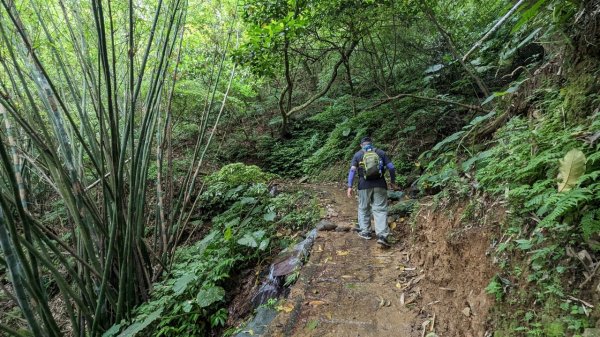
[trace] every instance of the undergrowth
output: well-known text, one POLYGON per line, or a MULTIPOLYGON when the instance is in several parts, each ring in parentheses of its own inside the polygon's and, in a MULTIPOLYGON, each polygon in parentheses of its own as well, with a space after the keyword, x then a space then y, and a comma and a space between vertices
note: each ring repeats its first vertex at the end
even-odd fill
POLYGON ((315 200, 305 192, 281 193, 275 196, 269 193, 268 184, 275 176, 264 172, 255 166, 246 166, 242 164, 230 164, 206 178, 207 188, 200 198, 207 209, 222 209, 211 220, 212 226, 202 240, 192 245, 178 248, 172 267, 162 280, 154 285, 150 299, 135 310, 133 319, 113 326, 104 336, 131 336, 138 332, 148 336, 204 336, 224 326, 228 317, 227 305, 232 282, 241 270, 254 267, 257 263, 290 244, 291 240, 281 234, 306 229, 314 224, 320 212, 315 200))
POLYGON ((506 200, 510 214, 502 227, 502 233, 495 246, 495 258, 500 271, 490 282, 486 290, 498 301, 495 310, 495 336, 578 336, 600 316, 590 305, 595 271, 594 258, 600 251, 600 213, 597 207, 600 203, 600 145, 596 139, 600 129, 600 111, 572 110, 576 107, 599 105, 600 97, 594 92, 587 92, 574 104, 571 92, 580 90, 574 87, 582 81, 572 81, 560 90, 553 87, 537 88, 535 101, 531 101, 530 116, 515 116, 496 132, 492 140, 484 144, 478 143, 465 145, 478 123, 495 115, 479 117, 460 131, 452 135, 421 157, 427 168, 418 183, 422 191, 448 191, 457 198, 466 198, 475 190, 506 200), (583 160, 582 174, 572 177, 573 181, 565 185, 565 176, 559 176, 561 167, 568 172, 575 172, 574 163, 566 153, 581 153, 583 160))

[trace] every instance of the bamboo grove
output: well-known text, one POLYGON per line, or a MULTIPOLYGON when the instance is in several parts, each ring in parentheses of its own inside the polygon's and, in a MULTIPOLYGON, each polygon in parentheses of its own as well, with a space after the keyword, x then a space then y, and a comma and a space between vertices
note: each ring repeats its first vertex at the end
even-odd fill
MULTIPOLYGON (((207 97, 193 159, 180 192, 175 192, 169 170, 172 158, 169 144, 172 124, 171 103, 178 70, 186 17, 187 0, 159 0, 151 4, 133 1, 1 0, 0 19, 0 112, 2 120, 0 136, 0 244, 1 248, 0 265, 5 265, 14 287, 14 294, 31 333, 36 336, 59 336, 63 333, 48 303, 50 298, 59 296, 70 320, 70 330, 80 336, 98 336, 115 322, 128 317, 132 308, 147 298, 150 286, 160 272, 168 268, 176 242, 187 224, 200 167, 209 142, 225 102, 214 103, 216 85, 233 77, 223 73, 224 50, 218 57, 211 81, 214 90, 207 97), (53 195, 62 199, 68 212, 67 236, 42 221, 45 199, 53 195), (156 181, 148 181, 148 171, 154 157, 159 171, 156 181)), ((0 325, 0 331, 8 335, 23 336, 29 334, 0 325)))

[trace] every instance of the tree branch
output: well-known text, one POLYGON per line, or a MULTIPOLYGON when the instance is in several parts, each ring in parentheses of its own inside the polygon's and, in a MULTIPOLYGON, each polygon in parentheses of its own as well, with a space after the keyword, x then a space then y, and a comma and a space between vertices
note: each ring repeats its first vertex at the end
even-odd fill
POLYGON ((479 88, 487 98, 490 95, 489 91, 481 79, 475 73, 470 67, 469 65, 464 62, 459 50, 454 43, 453 39, 450 35, 441 25, 437 20, 434 13, 432 9, 424 5, 424 10, 425 14, 429 17, 430 21, 435 25, 443 37, 447 42, 454 57, 462 66, 470 77, 475 81, 479 88))
POLYGON ((339 60, 337 61, 332 70, 331 76, 327 84, 324 88, 314 95, 310 97, 307 101, 300 105, 294 107, 289 110, 286 115, 289 116, 306 108, 316 100, 320 98, 326 94, 329 90, 337 77, 338 70, 340 66, 344 63, 344 60, 348 59, 357 45, 358 45, 358 40, 354 40, 351 44, 349 48, 341 55, 339 60))
POLYGON ((490 110, 487 110, 480 106, 476 105, 465 104, 463 103, 436 98, 421 96, 413 94, 399 94, 392 97, 388 97, 388 98, 377 103, 369 107, 365 110, 373 109, 390 102, 395 100, 407 98, 412 98, 422 100, 431 101, 439 103, 449 104, 459 106, 467 109, 479 111, 484 112, 490 112, 490 110))
POLYGON ((471 54, 477 50, 482 44, 486 40, 496 31, 497 31, 500 26, 512 15, 525 0, 519 0, 493 27, 478 41, 474 44, 472 48, 463 56, 462 61, 465 62, 471 54))

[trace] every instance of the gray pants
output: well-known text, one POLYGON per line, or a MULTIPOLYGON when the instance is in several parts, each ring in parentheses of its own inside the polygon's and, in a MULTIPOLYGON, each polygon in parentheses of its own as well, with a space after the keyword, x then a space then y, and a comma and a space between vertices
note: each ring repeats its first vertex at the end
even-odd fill
POLYGON ((387 237, 389 234, 389 228, 387 222, 387 189, 379 187, 361 190, 358 190, 358 222, 361 233, 370 233, 371 214, 373 214, 375 222, 375 231, 377 236, 387 237))

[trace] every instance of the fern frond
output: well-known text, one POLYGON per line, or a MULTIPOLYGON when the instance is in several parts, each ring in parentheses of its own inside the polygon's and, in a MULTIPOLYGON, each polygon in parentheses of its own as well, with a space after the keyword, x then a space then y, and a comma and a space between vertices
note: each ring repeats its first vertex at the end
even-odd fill
POLYGON ((549 211, 551 208, 555 207, 556 204, 564 198, 564 195, 562 195, 558 193, 553 191, 546 200, 536 212, 536 215, 541 216, 539 217, 546 215, 549 211))
POLYGON ((600 160, 600 151, 596 151, 588 156, 588 163, 593 164, 594 164, 600 160))
POLYGON ((583 184, 588 182, 595 181, 600 177, 600 170, 597 170, 584 175, 580 177, 579 182, 580 185, 584 185, 583 184))
POLYGON ((586 188, 577 188, 570 191, 566 193, 562 193, 562 196, 555 205, 553 211, 540 222, 540 227, 546 227, 553 222, 567 215, 583 204, 592 200, 593 199, 593 195, 592 191, 586 188))
POLYGON ((595 210, 587 213, 582 217, 580 224, 584 238, 585 240, 589 240, 592 235, 596 233, 600 232, 600 209, 595 210))
POLYGON ((540 193, 535 196, 534 196, 524 203, 526 208, 536 207, 540 207, 547 203, 546 201, 553 195, 557 193, 553 190, 549 190, 549 189, 544 192, 545 193, 540 193))

